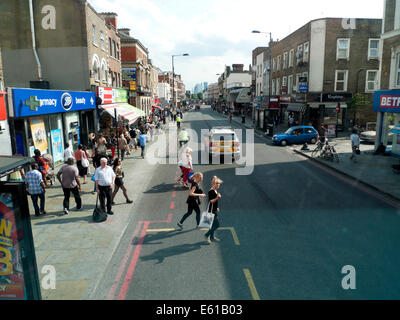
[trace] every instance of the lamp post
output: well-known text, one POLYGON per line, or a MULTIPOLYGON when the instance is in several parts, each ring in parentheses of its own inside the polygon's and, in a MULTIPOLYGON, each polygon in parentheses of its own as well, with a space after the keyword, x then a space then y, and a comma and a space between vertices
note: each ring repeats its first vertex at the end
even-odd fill
MULTIPOLYGON (((262 32, 257 30, 253 30, 252 33, 259 34, 265 34, 269 35, 269 39, 270 39, 268 47, 269 49, 269 55, 270 55, 269 59, 269 63, 268 90, 268 108, 270 107, 271 89, 272 71, 272 52, 271 43, 273 42, 272 33, 270 32, 262 32)), ((264 115, 264 123, 265 121, 265 113, 264 115)))
POLYGON ((172 67, 173 83, 173 108, 176 109, 175 98, 175 83, 174 78, 175 80, 174 67, 174 58, 180 56, 188 56, 190 55, 186 53, 184 54, 176 55, 172 55, 172 67))

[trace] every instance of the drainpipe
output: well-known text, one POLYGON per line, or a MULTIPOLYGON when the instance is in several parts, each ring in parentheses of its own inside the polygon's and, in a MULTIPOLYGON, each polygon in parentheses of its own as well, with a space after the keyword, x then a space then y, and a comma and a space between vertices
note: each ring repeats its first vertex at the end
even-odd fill
POLYGON ((38 75, 39 81, 42 81, 42 72, 41 65, 36 49, 36 44, 35 33, 34 24, 33 9, 32 0, 29 0, 30 16, 31 25, 32 41, 33 47, 33 51, 38 67, 38 75))

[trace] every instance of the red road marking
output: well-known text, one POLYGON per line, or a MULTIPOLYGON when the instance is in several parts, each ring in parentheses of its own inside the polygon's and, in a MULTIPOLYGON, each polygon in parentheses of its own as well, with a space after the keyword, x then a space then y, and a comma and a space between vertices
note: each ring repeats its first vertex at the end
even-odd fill
MULTIPOLYGON (((115 278, 114 283, 111 289, 110 290, 107 300, 113 300, 117 289, 123 274, 123 272, 125 269, 125 267, 131 254, 131 252, 134 246, 132 245, 131 245, 126 253, 121 265, 115 278)), ((142 223, 138 223, 138 224, 133 234, 133 235, 132 239, 136 237, 140 229, 142 223)))
POLYGON ((144 222, 157 223, 170 223, 172 222, 172 218, 173 214, 169 214, 168 217, 168 219, 166 220, 160 220, 146 221, 144 222))
POLYGON ((132 260, 125 277, 119 294, 117 299, 120 300, 125 300, 126 296, 128 290, 135 270, 142 246, 148 227, 151 222, 145 222, 139 241, 139 242, 136 247, 132 260))
POLYGON ((176 191, 173 191, 172 193, 172 197, 175 198, 176 198, 176 191))
POLYGON ((170 205, 170 208, 171 210, 175 208, 175 204, 173 200, 170 205))

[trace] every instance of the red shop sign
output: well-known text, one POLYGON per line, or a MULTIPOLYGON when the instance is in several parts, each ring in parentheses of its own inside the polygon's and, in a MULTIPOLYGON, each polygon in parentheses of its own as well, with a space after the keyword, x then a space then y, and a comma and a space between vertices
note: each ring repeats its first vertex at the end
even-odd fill
POLYGON ((0 120, 7 120, 7 115, 5 102, 6 92, 0 92, 0 120))

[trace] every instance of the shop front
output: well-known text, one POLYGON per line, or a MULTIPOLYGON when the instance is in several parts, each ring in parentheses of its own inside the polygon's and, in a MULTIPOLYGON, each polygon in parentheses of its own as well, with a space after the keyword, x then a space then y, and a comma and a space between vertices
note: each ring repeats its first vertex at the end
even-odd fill
POLYGON ((374 97, 373 111, 377 111, 377 123, 376 130, 377 134, 376 143, 376 147, 382 143, 387 147, 387 151, 391 152, 392 156, 396 157, 400 157, 400 132, 398 128, 400 127, 400 90, 390 90, 386 91, 379 91, 375 92, 374 97))
POLYGON ((98 87, 98 97, 102 99, 102 103, 99 107, 98 114, 100 132, 106 136, 116 135, 118 129, 122 130, 124 127, 135 124, 140 118, 146 116, 145 112, 133 106, 128 103, 128 90, 109 88, 98 87))
POLYGON ((11 128, 11 137, 13 152, 19 154, 30 157, 33 156, 35 149, 39 149, 42 154, 51 154, 55 164, 63 163, 63 149, 67 141, 73 149, 77 150, 79 144, 86 144, 87 140, 82 137, 87 137, 90 128, 93 128, 93 123, 89 123, 89 118, 88 114, 92 113, 91 117, 93 120, 93 113, 95 109, 95 94, 88 92, 78 92, 53 90, 21 89, 11 88, 8 93, 12 95, 12 106, 9 105, 9 111, 11 128))
POLYGON ((12 151, 10 143, 10 134, 9 125, 7 119, 6 103, 6 99, 7 93, 5 92, 0 91, 0 142, 1 148, 0 155, 4 156, 8 156, 12 155, 12 151))

